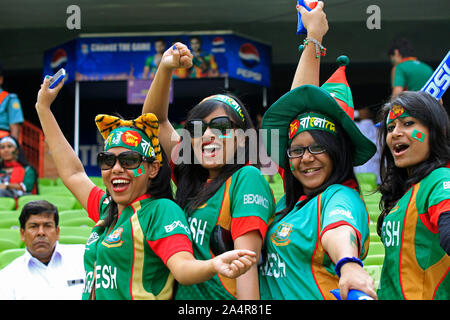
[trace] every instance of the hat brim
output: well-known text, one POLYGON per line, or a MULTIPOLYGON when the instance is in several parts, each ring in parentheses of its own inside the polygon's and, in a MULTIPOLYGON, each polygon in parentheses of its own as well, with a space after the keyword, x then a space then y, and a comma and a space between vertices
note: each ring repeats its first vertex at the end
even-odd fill
POLYGON ((280 167, 284 167, 285 154, 288 147, 288 131, 290 123, 300 114, 307 111, 311 111, 325 114, 333 119, 346 131, 352 143, 353 159, 353 165, 358 166, 363 164, 369 160, 376 152, 376 146, 373 142, 363 135, 353 120, 338 104, 334 98, 325 90, 316 86, 310 85, 304 85, 290 91, 277 100, 265 113, 262 122, 262 129, 267 129, 267 134, 263 134, 263 140, 268 154, 280 167))

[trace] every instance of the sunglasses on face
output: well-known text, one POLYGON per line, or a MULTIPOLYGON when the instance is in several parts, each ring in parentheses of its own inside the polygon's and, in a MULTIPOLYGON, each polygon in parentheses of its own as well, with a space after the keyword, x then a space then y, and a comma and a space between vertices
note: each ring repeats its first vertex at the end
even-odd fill
POLYGON ((304 155, 306 148, 312 154, 319 154, 327 151, 326 150, 325 147, 319 144, 311 144, 311 145, 304 147, 298 146, 294 146, 290 147, 287 151, 287 154, 289 158, 296 158, 301 157, 304 155))
POLYGON ((154 158, 145 157, 134 151, 126 151, 116 155, 110 152, 100 152, 97 156, 97 161, 98 167, 102 170, 107 170, 112 168, 115 164, 117 160, 118 160, 121 167, 125 169, 135 169, 139 167, 143 161, 151 162, 154 158))
POLYGON ((211 129, 219 130, 222 134, 226 134, 228 130, 233 129, 235 126, 231 119, 225 116, 221 116, 212 119, 209 123, 206 122, 202 119, 191 119, 186 123, 185 127, 189 132, 192 138, 199 137, 203 136, 208 127, 211 129))

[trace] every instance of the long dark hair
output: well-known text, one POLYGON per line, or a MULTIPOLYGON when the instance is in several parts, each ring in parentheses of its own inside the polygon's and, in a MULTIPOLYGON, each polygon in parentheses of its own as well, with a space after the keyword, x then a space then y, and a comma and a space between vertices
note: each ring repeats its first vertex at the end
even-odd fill
MULTIPOLYGON (((247 136, 244 148, 237 144, 237 150, 234 157, 234 161, 230 164, 225 164, 222 168, 218 176, 210 182, 206 184, 210 172, 194 160, 195 156, 192 148, 191 139, 182 136, 181 140, 182 149, 190 148, 191 158, 188 163, 182 163, 175 166, 174 173, 177 182, 176 203, 189 214, 212 197, 231 175, 248 163, 250 155, 250 149, 247 136), (244 154, 244 161, 238 161, 238 155, 244 154)), ((189 113, 186 120, 186 124, 191 119, 203 119, 217 109, 222 108, 238 128, 244 130, 255 129, 249 115, 242 102, 235 96, 227 94, 240 104, 245 120, 245 124, 231 108, 224 103, 213 99, 204 101, 195 106, 189 113)))
POLYGON ((384 105, 379 114, 379 119, 381 123, 378 134, 379 143, 381 147, 380 174, 381 182, 379 189, 382 195, 380 205, 382 212, 379 217, 377 223, 377 232, 381 235, 381 229, 384 218, 396 203, 412 185, 416 184, 436 169, 445 166, 450 160, 450 124, 448 115, 443 106, 430 95, 424 92, 417 92, 405 91, 398 96, 392 101, 384 105), (411 168, 398 168, 395 164, 393 157, 386 142, 387 130, 386 119, 389 112, 394 105, 401 105, 411 116, 415 118, 428 128, 429 132, 429 144, 430 154, 427 159, 411 168))
MULTIPOLYGON (((161 145, 162 160, 160 169, 157 175, 151 181, 145 194, 151 194, 152 198, 157 199, 165 198, 173 201, 173 191, 171 185, 171 169, 166 155, 161 145)), ((118 214, 118 207, 116 202, 112 198, 108 190, 106 190, 107 196, 109 200, 108 209, 108 213, 103 223, 103 227, 108 228, 117 220, 118 214)))
MULTIPOLYGON (((347 134, 340 125, 336 124, 336 136, 324 131, 318 130, 310 130, 309 132, 317 144, 324 146, 333 163, 333 170, 330 177, 320 186, 312 191, 300 205, 300 207, 304 206, 307 202, 325 190, 330 186, 334 184, 341 184, 348 180, 354 180, 357 186, 357 190, 359 193, 359 186, 354 173, 352 161, 352 154, 353 147, 347 134)), ((290 169, 289 159, 286 153, 285 156, 284 173, 286 195, 285 199, 286 207, 278 213, 284 216, 292 210, 300 197, 305 194, 302 185, 293 174, 290 169)))

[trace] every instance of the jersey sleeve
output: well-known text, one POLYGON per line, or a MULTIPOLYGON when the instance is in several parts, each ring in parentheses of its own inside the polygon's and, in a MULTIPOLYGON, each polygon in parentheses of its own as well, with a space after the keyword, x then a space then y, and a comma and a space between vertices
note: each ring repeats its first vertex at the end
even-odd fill
POLYGON ((91 189, 88 199, 87 206, 88 215, 94 222, 98 222, 100 219, 101 214, 100 205, 105 201, 106 195, 105 191, 96 186, 91 189))
POLYGON ((264 240, 267 229, 268 222, 275 212, 275 203, 273 194, 268 183, 258 169, 252 166, 247 166, 239 170, 239 171, 233 178, 229 193, 230 197, 230 206, 232 219, 231 226, 231 232, 233 240, 246 233, 255 230, 259 231, 260 235, 264 240))
POLYGON ((165 199, 154 200, 151 212, 146 212, 147 220, 146 224, 147 226, 145 236, 149 245, 155 253, 157 255, 161 258, 164 263, 174 254, 178 252, 185 251, 193 253, 189 227, 184 213, 181 208, 172 201, 165 199))
POLYGON ((9 124, 23 123, 24 119, 21 104, 16 94, 10 93, 7 99, 8 99, 7 104, 8 102, 8 116, 9 124))
POLYGON ((440 168, 435 170, 420 183, 420 187, 419 194, 417 198, 418 212, 421 219, 430 231, 436 233, 438 229, 438 222, 440 215, 444 212, 450 211, 450 168, 440 168))
MULTIPOLYGON (((321 203, 322 207, 321 212, 321 231, 320 238, 327 231, 343 225, 349 225, 354 229, 358 239, 361 248, 366 241, 369 235, 368 219, 368 214, 363 201, 357 192, 350 188, 340 185, 333 185, 324 192, 322 196, 321 203)), ((360 252, 361 256, 364 252, 360 252)))

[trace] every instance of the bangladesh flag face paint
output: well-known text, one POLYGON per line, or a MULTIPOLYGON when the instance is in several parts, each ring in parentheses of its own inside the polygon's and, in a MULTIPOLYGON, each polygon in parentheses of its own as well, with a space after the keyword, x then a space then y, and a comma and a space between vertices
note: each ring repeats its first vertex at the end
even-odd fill
POLYGON ((420 131, 414 129, 412 133, 412 138, 413 138, 421 142, 423 142, 426 136, 425 133, 423 133, 420 131))
POLYGON ((138 168, 131 170, 133 171, 134 177, 136 177, 140 176, 145 173, 145 170, 143 164, 141 164, 138 168))

